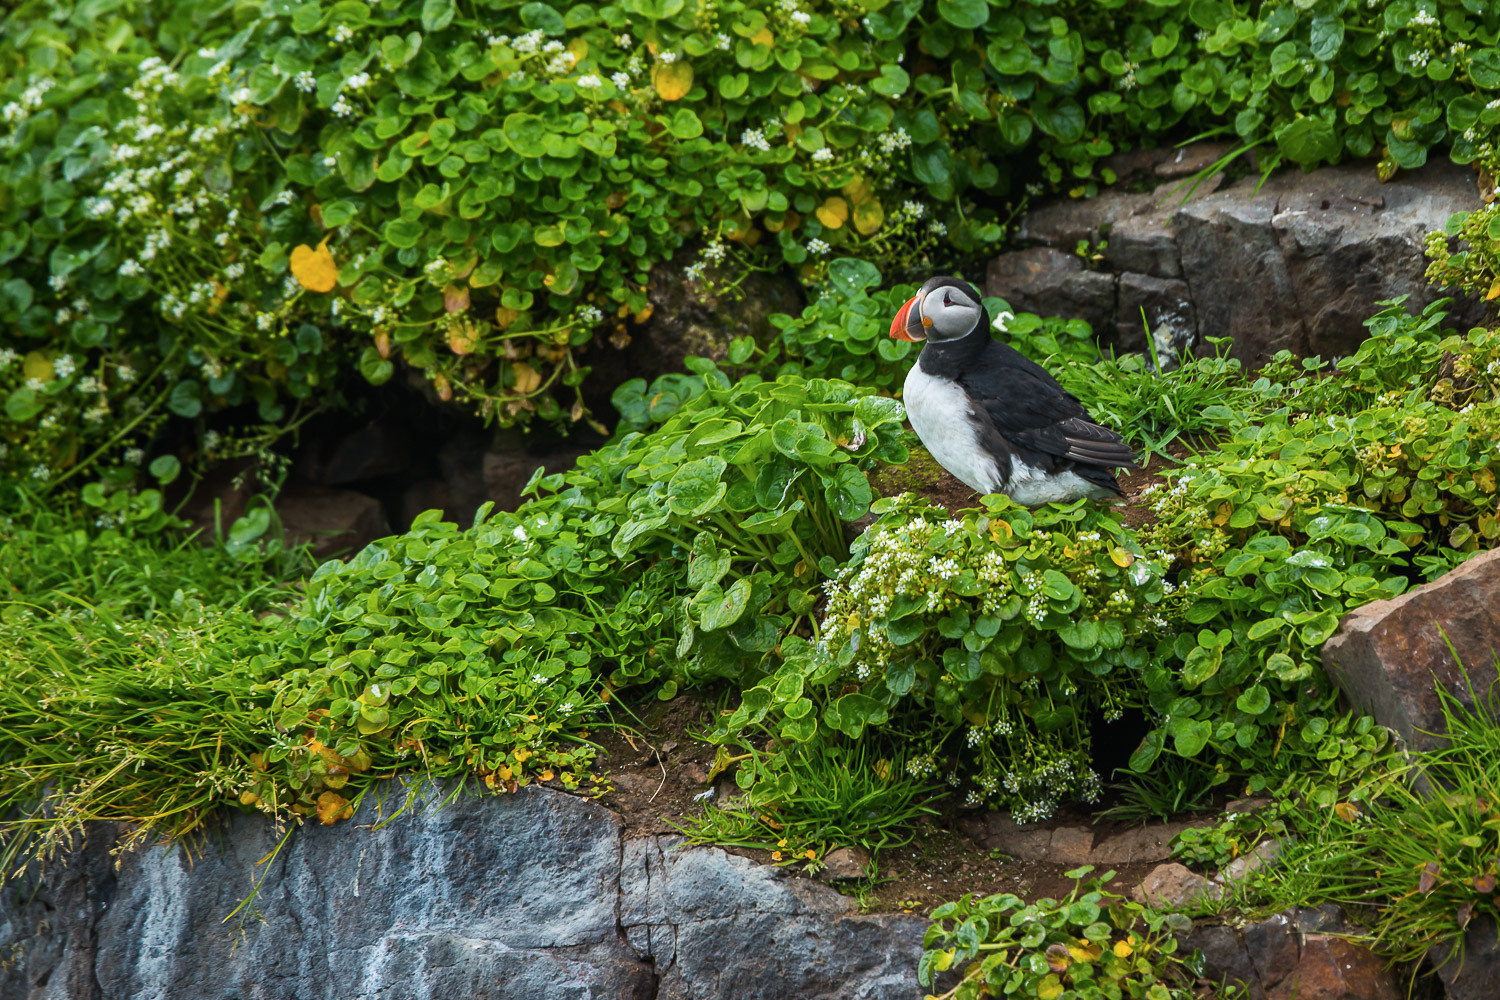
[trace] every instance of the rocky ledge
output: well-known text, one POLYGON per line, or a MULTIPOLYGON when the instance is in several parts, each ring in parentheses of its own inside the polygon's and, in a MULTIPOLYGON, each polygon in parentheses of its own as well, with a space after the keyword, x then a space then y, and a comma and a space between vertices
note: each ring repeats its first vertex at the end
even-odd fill
POLYGON ((860 915, 852 901, 823 886, 712 848, 674 849, 675 837, 626 837, 619 817, 596 803, 545 789, 525 789, 513 796, 462 796, 441 805, 430 793, 393 820, 409 792, 391 785, 381 804, 369 799, 351 822, 297 831, 271 862, 255 867, 281 840, 262 815, 230 816, 193 850, 151 848, 113 856, 111 830, 99 827, 69 861, 6 891, 0 902, 0 1000, 152 998, 500 998, 564 1000, 900 998, 920 997, 915 971, 926 921, 913 914, 860 915), (260 889, 236 917, 225 919, 258 885, 260 889))

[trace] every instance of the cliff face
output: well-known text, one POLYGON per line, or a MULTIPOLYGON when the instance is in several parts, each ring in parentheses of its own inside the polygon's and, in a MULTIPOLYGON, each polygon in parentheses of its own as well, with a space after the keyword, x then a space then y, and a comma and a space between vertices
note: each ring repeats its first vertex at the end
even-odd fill
MULTIPOLYGON (((55 998, 330 998, 476 998, 638 1000, 678 998, 910 998, 921 995, 914 976, 925 922, 915 915, 862 916, 834 891, 712 848, 675 848, 674 838, 624 836, 619 818, 597 804, 543 789, 525 789, 515 796, 460 798, 441 806, 432 794, 383 826, 381 805, 369 800, 350 823, 297 830, 272 862, 255 867, 279 842, 273 826, 261 816, 230 816, 195 850, 149 848, 111 859, 109 829, 95 829, 89 843, 36 878, 6 888, 0 922, 0 1000, 55 998), (224 921, 264 876, 259 892, 237 917, 224 921)), ((406 801, 407 790, 390 785, 383 806, 387 818, 406 801)))

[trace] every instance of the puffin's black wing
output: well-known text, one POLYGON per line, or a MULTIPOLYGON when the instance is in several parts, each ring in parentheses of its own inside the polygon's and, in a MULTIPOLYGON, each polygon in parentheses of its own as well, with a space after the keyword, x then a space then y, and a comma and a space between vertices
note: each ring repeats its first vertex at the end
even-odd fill
POLYGON ((1015 448, 1102 469, 1135 466, 1136 455, 1115 432, 1095 423, 1079 400, 1064 390, 1047 371, 1009 346, 992 340, 980 357, 958 378, 968 395, 983 408, 995 430, 1015 448))

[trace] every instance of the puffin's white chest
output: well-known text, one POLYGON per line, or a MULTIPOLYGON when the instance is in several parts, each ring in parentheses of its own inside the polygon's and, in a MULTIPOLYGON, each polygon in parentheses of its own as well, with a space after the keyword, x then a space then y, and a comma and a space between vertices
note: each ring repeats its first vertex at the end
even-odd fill
POLYGON ((1003 479, 995 458, 982 447, 972 416, 972 404, 961 387, 952 381, 926 374, 918 364, 912 367, 905 381, 903 400, 911 425, 935 460, 957 478, 980 493, 999 492, 1003 479))

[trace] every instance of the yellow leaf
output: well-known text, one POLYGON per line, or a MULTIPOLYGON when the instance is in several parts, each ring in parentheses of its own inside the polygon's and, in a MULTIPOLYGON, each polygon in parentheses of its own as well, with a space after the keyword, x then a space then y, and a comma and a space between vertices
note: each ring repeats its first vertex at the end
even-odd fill
POLYGON ((1218 506, 1217 511, 1213 518, 1213 523, 1217 525, 1222 525, 1227 523, 1233 512, 1233 505, 1226 501, 1218 506))
POLYGON ((337 283, 337 266, 331 253, 326 246, 326 238, 314 248, 304 244, 296 247, 292 252, 290 258, 290 267, 294 277, 306 289, 316 292, 328 292, 333 290, 337 283))
POLYGON ((1488 290, 1485 297, 1486 301, 1493 300, 1500 296, 1500 279, 1497 279, 1488 290))
POLYGON ((540 781, 551 781, 554 777, 554 772, 550 769, 545 769, 539 776, 540 781))
POLYGON ((782 851, 774 851, 772 854, 773 861, 778 861, 782 860, 782 851))
POLYGON ((1038 986, 1036 995, 1041 1000, 1054 1000, 1062 994, 1063 986, 1057 975, 1049 973, 1038 986))
POLYGON ((316 811, 320 822, 324 825, 331 825, 341 819, 345 819, 352 815, 352 809, 344 797, 333 791, 325 791, 318 798, 316 811))
POLYGON ((1110 556, 1112 561, 1118 566, 1122 568, 1127 568, 1134 562, 1134 556, 1122 547, 1115 546, 1110 551, 1110 556))
POLYGON ((680 100, 687 95, 693 86, 694 74, 691 64, 680 58, 670 63, 658 62, 653 69, 652 82, 655 89, 663 100, 672 101, 680 100))
POLYGON ((1091 942, 1083 943, 1068 946, 1071 955, 1076 962, 1085 963, 1095 962, 1102 956, 1102 948, 1099 944, 1091 942))
POLYGON ((52 362, 39 351, 32 351, 27 353, 23 361, 23 374, 28 379, 35 379, 42 382, 51 382, 55 377, 55 372, 52 362))
POLYGON ((251 806, 257 805, 261 801, 259 795, 252 791, 246 790, 240 797, 239 801, 242 805, 251 806))
POLYGON ((528 394, 535 390, 541 383, 541 376, 525 362, 516 362, 514 366, 515 380, 515 388, 518 394, 528 394))
POLYGON ((1134 949, 1126 940, 1119 940, 1113 947, 1113 953, 1118 957, 1123 959, 1132 954, 1134 949))
POLYGON ((1335 805, 1334 810, 1339 817, 1346 822, 1352 822, 1359 817, 1360 811, 1354 803, 1350 802, 1342 802, 1335 805))
POLYGON ((844 198, 837 196, 832 196, 816 209, 816 216, 823 225, 831 229, 837 229, 842 227, 849 217, 849 206, 844 198))
POLYGON ((934 965, 937 971, 945 971, 951 967, 956 953, 956 949, 948 949, 939 953, 934 963, 934 965))
POLYGON ((890 762, 886 759, 882 758, 875 763, 874 768, 876 775, 883 781, 889 779, 890 773, 890 762))
POLYGON ((855 227, 860 234, 866 236, 871 235, 879 229, 883 223, 884 218, 883 207, 880 201, 875 198, 856 204, 853 213, 855 227))
POLYGON ((763 27, 759 32, 750 38, 753 44, 759 45, 770 46, 774 45, 774 35, 767 27, 763 27))
POLYGON ((519 311, 502 305, 496 308, 496 324, 502 330, 508 328, 520 315, 519 311))
POLYGON ((863 175, 856 174, 853 179, 843 186, 842 191, 851 203, 857 206, 870 199, 873 195, 872 187, 863 175))
POLYGON ((389 333, 383 331, 376 334, 374 338, 374 344, 375 348, 382 359, 389 359, 391 352, 391 338, 389 333))
POLYGON ((575 56, 575 60, 580 62, 588 55, 589 49, 589 43, 583 37, 579 36, 570 40, 567 46, 567 50, 575 56))

